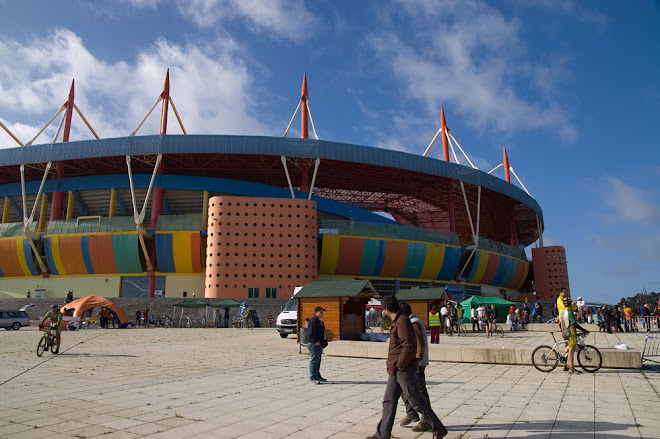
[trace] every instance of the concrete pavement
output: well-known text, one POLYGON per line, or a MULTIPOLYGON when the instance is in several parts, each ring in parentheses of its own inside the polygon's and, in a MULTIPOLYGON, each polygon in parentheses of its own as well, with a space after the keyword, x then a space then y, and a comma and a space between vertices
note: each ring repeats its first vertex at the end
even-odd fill
MULTIPOLYGON (((40 334, 33 328, 0 332, 0 437, 21 438, 256 438, 362 438, 373 433, 380 416, 386 375, 384 360, 323 356, 321 371, 330 383, 319 385, 308 383, 308 355, 300 355, 295 339, 281 339, 274 329, 141 329, 109 330, 97 329, 63 334, 62 354, 37 357, 35 350, 40 334)), ((450 430, 449 438, 573 438, 577 437, 612 438, 660 438, 660 374, 652 370, 603 370, 595 374, 570 375, 559 370, 544 374, 529 366, 434 362, 427 369, 427 382, 433 408, 450 430)), ((394 437, 430 439, 431 433, 418 434, 395 424, 394 437)), ((465 337, 461 342, 478 345, 484 342, 481 337, 465 337)), ((643 346, 643 334, 631 334, 631 344, 639 337, 643 346)), ((537 342, 521 335, 520 343, 537 342)), ((400 405, 397 421, 405 415, 400 405)), ((449 339, 441 335, 441 344, 449 339)))

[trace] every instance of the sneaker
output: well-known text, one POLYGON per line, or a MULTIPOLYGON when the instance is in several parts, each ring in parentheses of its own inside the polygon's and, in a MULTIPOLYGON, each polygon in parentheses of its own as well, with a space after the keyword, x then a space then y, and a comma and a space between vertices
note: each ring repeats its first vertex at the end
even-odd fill
POLYGON ((310 383, 315 384, 320 384, 320 381, 318 380, 310 380, 310 383))
POLYGON ((431 431, 432 429, 432 425, 424 422, 420 422, 419 424, 415 425, 412 429, 413 432, 420 432, 431 431))
POLYGON ((400 426, 404 426, 408 425, 413 422, 418 422, 420 419, 418 415, 419 414, 410 415, 412 414, 407 414, 400 422, 400 426))
POLYGON ((569 373, 573 374, 571 373, 581 374, 582 372, 580 370, 576 369, 572 368, 574 369, 570 369, 569 372, 569 373))
POLYGON ((326 379, 322 377, 317 381, 323 382, 327 382, 327 379, 326 379))
POLYGON ((565 364, 563 368, 564 371, 569 371, 569 369, 568 365, 565 364))

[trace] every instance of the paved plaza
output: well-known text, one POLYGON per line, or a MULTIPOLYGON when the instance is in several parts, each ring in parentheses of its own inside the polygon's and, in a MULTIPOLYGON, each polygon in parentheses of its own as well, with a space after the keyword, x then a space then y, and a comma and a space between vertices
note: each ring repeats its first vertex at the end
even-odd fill
MULTIPOLYGON (((34 353, 40 334, 34 327, 0 332, 0 437, 15 438, 263 438, 331 438, 360 439, 374 433, 381 413, 381 403, 387 377, 384 360, 323 356, 321 372, 330 382, 318 386, 308 382, 308 355, 300 354, 295 338, 281 339, 274 329, 96 329, 64 334, 60 355, 45 354, 40 358, 34 353)), ((427 369, 427 384, 433 408, 449 429, 448 438, 654 438, 660 438, 660 373, 656 370, 603 369, 595 374, 570 375, 558 369, 551 373, 542 373, 530 366, 433 362, 427 369)), ((591 334, 589 342, 601 347, 616 343, 620 339, 633 347, 643 347, 644 334, 618 335, 591 334)), ((505 337, 506 343, 539 344, 547 342, 547 333, 518 333, 505 337)), ((401 403, 393 433, 396 438, 431 439, 431 433, 416 433, 397 424, 404 415, 401 403)), ((470 333, 461 343, 477 345, 503 343, 470 333)), ((449 343, 450 337, 441 336, 440 343, 449 343)))

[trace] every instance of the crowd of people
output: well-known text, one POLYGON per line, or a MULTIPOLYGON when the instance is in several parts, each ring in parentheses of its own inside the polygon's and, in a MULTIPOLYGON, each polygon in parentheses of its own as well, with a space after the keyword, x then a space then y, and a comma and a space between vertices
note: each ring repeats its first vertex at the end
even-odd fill
POLYGON ((618 332, 637 332, 641 329, 646 331, 651 329, 654 324, 658 328, 660 328, 660 302, 652 309, 648 303, 641 305, 639 315, 627 304, 611 306, 605 305, 601 308, 592 310, 593 322, 599 326, 599 332, 605 332, 609 333, 618 332), (640 317, 639 322, 637 317, 640 317))

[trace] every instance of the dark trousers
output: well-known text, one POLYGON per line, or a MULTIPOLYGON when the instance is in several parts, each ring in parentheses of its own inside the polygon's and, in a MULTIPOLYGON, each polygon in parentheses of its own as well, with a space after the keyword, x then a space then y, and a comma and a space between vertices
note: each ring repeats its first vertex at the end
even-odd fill
POLYGON ((321 359, 323 347, 314 343, 307 343, 307 346, 310 353, 310 363, 309 367, 310 373, 309 379, 312 381, 321 380, 320 369, 321 359))
POLYGON ((478 318, 472 318, 472 331, 475 332, 475 325, 476 327, 476 331, 479 331, 480 329, 479 322, 478 318))
MULTIPOLYGON (((417 370, 417 376, 421 395, 430 405, 430 400, 428 392, 425 383, 425 366, 419 366, 417 370)), ((402 394, 402 398, 406 407, 406 414, 414 416, 418 413, 412 406, 410 402, 404 394, 402 394)), ((431 424, 428 418, 427 419, 423 413, 421 413, 421 422, 431 424)))
POLYGON ((412 365, 403 370, 397 370, 394 375, 389 375, 383 399, 383 411, 381 419, 377 427, 377 436, 383 439, 390 439, 398 401, 402 394, 406 396, 413 409, 422 414, 422 416, 429 420, 432 425, 432 430, 434 434, 440 434, 444 433, 446 429, 438 417, 432 410, 429 401, 424 399, 421 394, 417 374, 417 367, 412 365))

